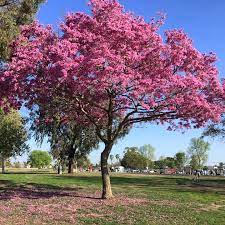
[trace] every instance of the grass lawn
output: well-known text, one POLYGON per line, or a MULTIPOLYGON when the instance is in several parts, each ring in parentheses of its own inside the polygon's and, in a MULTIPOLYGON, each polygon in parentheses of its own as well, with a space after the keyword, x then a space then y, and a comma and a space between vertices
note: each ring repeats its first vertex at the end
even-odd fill
POLYGON ((157 224, 161 225, 166 224, 170 225, 174 224, 181 225, 185 224, 189 225, 196 224, 203 225, 207 224, 218 225, 225 225, 225 178, 201 177, 200 183, 193 183, 191 177, 171 176, 135 175, 112 174, 112 182, 115 198, 111 200, 102 200, 99 198, 101 194, 101 181, 100 174, 94 173, 92 174, 60 175, 41 173, 43 174, 14 173, 8 174, 0 175, 0 225, 10 225, 19 224, 23 225, 44 224, 49 225, 58 224, 62 225, 77 224, 119 225, 126 224, 134 224, 138 225, 157 224))

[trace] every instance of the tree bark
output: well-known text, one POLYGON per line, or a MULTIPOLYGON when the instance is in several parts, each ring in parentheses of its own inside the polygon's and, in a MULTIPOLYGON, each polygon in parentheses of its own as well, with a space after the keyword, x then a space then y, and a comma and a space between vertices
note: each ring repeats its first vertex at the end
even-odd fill
POLYGON ((73 144, 72 144, 69 150, 68 161, 69 161, 68 164, 68 173, 71 173, 69 174, 73 173, 74 163, 75 154, 76 150, 76 147, 74 148, 73 144))
POLYGON ((62 171, 61 164, 58 164, 58 171, 57 172, 58 174, 62 174, 62 171))
POLYGON ((68 172, 69 174, 73 173, 74 163, 73 159, 69 159, 68 168, 68 172))
POLYGON ((75 161, 75 173, 78 173, 77 161, 75 161))
POLYGON ((101 166, 102 182, 103 186, 102 195, 102 199, 108 199, 113 198, 113 194, 112 193, 110 179, 108 165, 108 158, 113 144, 111 143, 106 145, 104 150, 101 154, 101 166))
POLYGON ((6 173, 5 172, 5 160, 3 156, 1 159, 2 163, 1 161, 2 165, 2 174, 6 173))

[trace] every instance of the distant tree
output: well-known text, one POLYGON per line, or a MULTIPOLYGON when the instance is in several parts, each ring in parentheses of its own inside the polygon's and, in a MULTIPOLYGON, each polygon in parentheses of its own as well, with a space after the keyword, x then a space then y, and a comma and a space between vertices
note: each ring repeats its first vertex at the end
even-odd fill
POLYGON ((17 168, 21 168, 22 166, 20 162, 18 161, 14 163, 14 167, 17 168))
POLYGON ((116 154, 115 157, 117 161, 118 165, 120 161, 120 155, 118 154, 116 154))
POLYGON ((79 157, 77 160, 77 165, 78 167, 87 168, 90 164, 91 166, 91 163, 88 157, 86 156, 81 156, 83 157, 79 157))
POLYGON ((24 162, 22 163, 24 168, 27 168, 28 164, 26 161, 22 161, 24 162))
MULTIPOLYGON (((68 121, 64 116, 64 112, 62 111, 56 112, 58 113, 50 114, 49 106, 45 105, 41 105, 32 115, 31 120, 30 118, 32 124, 31 129, 35 133, 35 137, 38 142, 42 143, 46 136, 51 146, 51 151, 53 158, 58 161, 58 166, 68 165, 68 173, 73 173, 74 166, 78 163, 76 161, 80 157, 87 156, 93 149, 97 148, 99 143, 99 139, 95 132, 94 126, 87 125, 83 125, 73 120, 68 121)), ((55 105, 57 105, 57 100, 55 100, 55 105)))
POLYGON ((175 166, 180 170, 184 167, 187 160, 187 158, 185 152, 180 152, 176 153, 174 157, 175 161, 175 166))
POLYGON ((198 160, 196 155, 191 155, 190 158, 190 168, 191 166, 192 170, 196 170, 201 168, 201 166, 199 166, 198 160))
POLYGON ((218 166, 218 168, 220 172, 220 174, 223 174, 224 169, 224 165, 225 165, 223 162, 220 162, 218 166))
POLYGON ((223 168, 225 164, 225 163, 221 162, 219 164, 219 168, 222 169, 223 169, 223 168))
POLYGON ((24 120, 17 111, 12 110, 8 113, 4 113, 3 111, 0 111, 0 156, 2 163, 1 162, 2 168, 2 173, 6 172, 5 171, 5 160, 10 159, 8 158, 12 157, 23 154, 25 151, 29 150, 29 146, 26 143, 27 139, 28 141, 28 136, 27 131, 25 127, 25 122, 24 120))
POLYGON ((12 167, 12 163, 11 163, 10 159, 7 159, 5 162, 5 166, 8 167, 12 167))
POLYGON ((50 155, 47 151, 35 150, 31 152, 29 156, 28 161, 30 163, 31 167, 40 169, 46 167, 50 165, 52 161, 52 159, 50 155))
POLYGON ((190 145, 188 149, 188 154, 190 158, 190 164, 193 170, 194 169, 202 169, 204 165, 207 161, 208 157, 208 152, 210 149, 210 145, 207 141, 206 143, 202 138, 192 138, 191 141, 190 145))
POLYGON ((203 169, 204 170, 208 170, 208 166, 204 166, 203 169))
POLYGON ((110 154, 111 165, 112 167, 114 156, 114 155, 110 154))
POLYGON ((166 167, 165 162, 164 160, 157 160, 155 161, 154 162, 154 169, 164 169, 166 167))
POLYGON ((150 168, 149 167, 151 166, 152 168, 153 164, 153 161, 155 157, 155 151, 156 151, 154 147, 149 144, 147 144, 145 145, 140 147, 139 150, 139 151, 141 154, 142 155, 146 158, 148 159, 146 163, 146 167, 150 168))
POLYGON ((73 173, 73 169, 75 164, 77 164, 77 160, 87 157, 90 152, 94 149, 98 147, 99 140, 96 136, 93 127, 87 126, 81 126, 80 124, 72 123, 67 123, 62 126, 65 128, 60 128, 55 135, 56 136, 50 136, 50 142, 52 147, 52 151, 53 155, 55 155, 55 151, 62 151, 58 154, 68 163, 68 173, 73 173))
POLYGON ((176 166, 175 158, 171 157, 164 157, 162 156, 158 159, 160 160, 155 161, 154 164, 154 168, 157 169, 163 169, 167 167, 171 168, 175 168, 176 166))
POLYGON ((130 147, 132 148, 127 148, 125 149, 126 151, 122 160, 121 161, 121 165, 125 167, 125 168, 138 169, 144 169, 146 167, 147 161, 148 159, 142 155, 141 156, 140 152, 139 152, 137 147, 130 147))
MULTIPOLYGON (((10 159, 6 159, 4 163, 5 163, 5 167, 12 167, 12 163, 11 163, 10 159)), ((0 167, 2 167, 2 161, 0 161, 0 167)))
POLYGON ((166 157, 164 160, 164 164, 167 166, 165 167, 174 168, 176 167, 176 163, 174 158, 172 157, 166 157))
POLYGON ((154 168, 157 169, 164 169, 166 167, 166 163, 165 158, 164 156, 160 156, 158 160, 154 161, 154 168))

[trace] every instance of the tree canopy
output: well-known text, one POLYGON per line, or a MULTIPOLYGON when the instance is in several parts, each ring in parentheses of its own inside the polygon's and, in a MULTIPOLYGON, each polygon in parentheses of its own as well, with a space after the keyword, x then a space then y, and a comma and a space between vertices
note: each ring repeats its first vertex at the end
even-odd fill
POLYGON ((144 156, 147 160, 148 158, 147 162, 146 167, 153 166, 153 162, 155 157, 155 151, 156 151, 154 147, 149 144, 148 144, 141 146, 139 149, 140 154, 144 156))
POLYGON ((28 158, 28 161, 31 166, 31 167, 40 169, 46 167, 50 165, 52 161, 52 159, 50 155, 47 151, 35 150, 31 152, 28 158))
POLYGON ((136 169, 145 169, 147 164, 148 159, 139 152, 137 147, 127 147, 124 156, 121 161, 121 165, 125 167, 125 168, 136 169))
POLYGON ((194 138, 192 139, 191 140, 190 145, 188 149, 188 154, 190 158, 190 166, 194 169, 202 169, 204 165, 207 161, 208 157, 208 152, 210 149, 210 145, 209 143, 204 141, 203 139, 199 138, 194 138))
POLYGON ((33 21, 35 13, 36 13, 40 4, 46 0, 0 0, 0 54, 0 62, 9 59, 10 53, 10 46, 9 46, 12 41, 19 33, 19 26, 22 25, 27 24, 33 21))
POLYGON ((42 142, 45 136, 49 142, 51 147, 51 151, 53 158, 64 164, 68 164, 68 172, 71 173, 73 172, 73 166, 75 162, 81 157, 87 156, 92 150, 98 147, 99 139, 96 134, 93 126, 81 124, 71 120, 62 119, 63 112, 59 112, 52 115, 49 114, 48 106, 44 105, 40 106, 35 112, 34 110, 30 119, 31 123, 31 129, 35 134, 36 139, 38 142, 42 142))
POLYGON ((4 173, 4 161, 9 158, 15 156, 20 155, 29 149, 29 147, 26 142, 28 139, 28 134, 25 126, 25 122, 18 112, 14 110, 9 111, 11 112, 5 113, 1 110, 0 111, 0 156, 2 160, 2 168, 4 173))
POLYGON ((176 153, 174 157, 175 161, 175 166, 180 170, 184 167, 186 162, 187 162, 187 157, 185 153, 186 152, 180 152, 176 153))

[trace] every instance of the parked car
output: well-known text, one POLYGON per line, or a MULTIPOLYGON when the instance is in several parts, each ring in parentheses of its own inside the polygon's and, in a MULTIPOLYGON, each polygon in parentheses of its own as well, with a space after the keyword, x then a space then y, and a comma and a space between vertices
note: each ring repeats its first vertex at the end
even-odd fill
POLYGON ((149 173, 152 174, 156 173, 158 171, 154 170, 149 170, 149 173))

